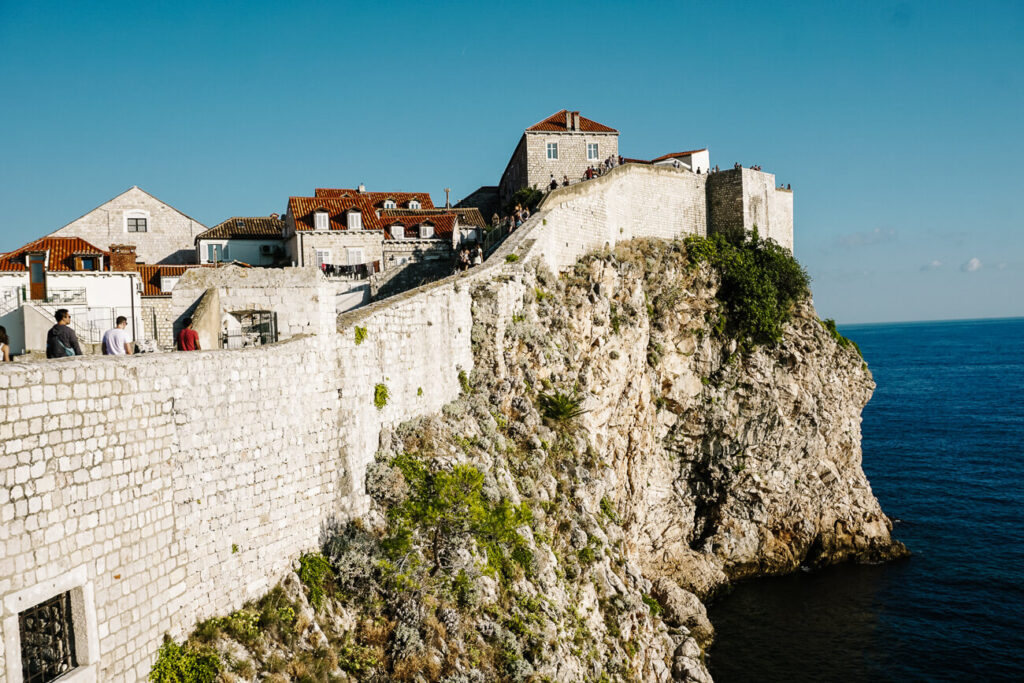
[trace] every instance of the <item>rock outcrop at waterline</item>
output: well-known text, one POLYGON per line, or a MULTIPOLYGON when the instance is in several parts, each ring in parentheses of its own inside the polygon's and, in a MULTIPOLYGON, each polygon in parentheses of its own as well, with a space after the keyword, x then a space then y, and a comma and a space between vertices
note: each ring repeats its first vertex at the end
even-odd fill
POLYGON ((589 681, 612 680, 710 680, 703 656, 714 635, 701 601, 732 580, 851 560, 877 562, 904 554, 861 469, 860 414, 875 385, 860 355, 821 325, 809 300, 796 307, 778 345, 746 348, 721 334, 717 272, 689 261, 682 242, 636 241, 584 259, 560 277, 528 265, 473 289, 475 369, 464 378, 464 395, 438 415, 386 432, 365 484, 376 505, 370 515, 325 532, 323 550, 331 570, 311 571, 320 557, 306 556, 299 571, 305 590, 293 579, 258 604, 199 627, 187 648, 219 651, 224 675, 242 680, 589 681))

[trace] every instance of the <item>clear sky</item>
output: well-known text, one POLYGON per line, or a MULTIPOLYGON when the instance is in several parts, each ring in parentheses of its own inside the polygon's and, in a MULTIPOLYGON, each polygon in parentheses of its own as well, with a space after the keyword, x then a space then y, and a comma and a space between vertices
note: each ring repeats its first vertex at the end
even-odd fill
POLYGON ((430 191, 438 202, 447 186, 456 200, 483 184, 495 184, 524 127, 566 107, 621 130, 620 153, 637 158, 707 146, 719 166, 759 164, 795 189, 795 252, 811 273, 818 313, 843 323, 1024 315, 1024 37, 1024 2, 710 2, 430 2, 35 2, 0 0, 0 250, 10 250, 63 225, 135 184, 209 226, 231 216, 283 212, 289 195, 310 193, 315 186, 367 185, 370 189, 430 191))

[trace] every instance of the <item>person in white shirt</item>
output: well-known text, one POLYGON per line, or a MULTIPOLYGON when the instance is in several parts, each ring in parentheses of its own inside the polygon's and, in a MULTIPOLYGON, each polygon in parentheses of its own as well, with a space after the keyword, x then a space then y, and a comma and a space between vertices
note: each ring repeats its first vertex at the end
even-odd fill
POLYGON ((132 352, 128 335, 125 329, 127 325, 127 318, 124 316, 118 316, 116 320, 116 326, 105 333, 102 339, 102 350, 104 355, 131 355, 132 352))

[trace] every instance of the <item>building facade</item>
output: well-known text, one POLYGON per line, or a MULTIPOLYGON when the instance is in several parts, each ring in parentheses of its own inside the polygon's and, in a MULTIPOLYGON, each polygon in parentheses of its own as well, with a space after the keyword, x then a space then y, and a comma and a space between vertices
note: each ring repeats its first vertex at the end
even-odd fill
POLYGON ((77 237, 104 248, 115 243, 135 246, 138 259, 147 264, 165 263, 170 264, 195 263, 195 237, 207 230, 206 226, 134 185, 124 192, 50 234, 49 237, 77 237))
POLYGON ((529 187, 543 190, 547 189, 552 178, 561 183, 564 176, 571 181, 579 180, 590 166, 598 167, 602 161, 619 155, 617 130, 582 116, 578 111, 561 110, 544 120, 526 128, 502 176, 499 188, 501 202, 506 205, 517 190, 529 187))
POLYGON ((284 247, 284 237, 286 229, 286 222, 275 214, 267 217, 232 217, 197 236, 195 240, 196 254, 196 263, 203 264, 223 263, 235 261, 254 266, 282 266, 288 264, 289 260, 284 247))

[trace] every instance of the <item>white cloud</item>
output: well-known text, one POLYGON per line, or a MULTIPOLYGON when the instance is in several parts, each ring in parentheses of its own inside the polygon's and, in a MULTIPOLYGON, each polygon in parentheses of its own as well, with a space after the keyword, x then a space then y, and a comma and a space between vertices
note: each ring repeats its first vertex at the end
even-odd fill
POLYGON ((966 272, 974 272, 980 270, 982 266, 982 262, 976 257, 974 257, 961 265, 961 271, 966 272))
POLYGON ((920 271, 927 271, 934 270, 940 268, 945 264, 940 260, 933 260, 927 264, 921 266, 920 271))

